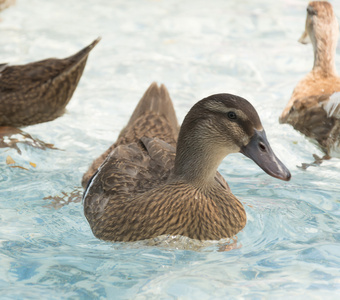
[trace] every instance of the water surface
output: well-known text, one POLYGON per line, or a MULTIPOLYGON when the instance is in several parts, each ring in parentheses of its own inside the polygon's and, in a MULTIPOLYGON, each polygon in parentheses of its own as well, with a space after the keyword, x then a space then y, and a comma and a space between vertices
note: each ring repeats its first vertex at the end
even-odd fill
MULTIPOLYGON (((20 64, 51 57, 65 57, 74 53, 101 35, 102 40, 91 53, 82 78, 64 116, 51 122, 23 128, 31 136, 59 149, 40 149, 20 142, 17 148, 0 148, 0 283, 1 299, 231 299, 281 299, 289 297, 296 299, 336 299, 340 292, 340 160, 333 159, 306 171, 296 168, 303 162, 312 162, 312 154, 322 155, 315 146, 288 125, 278 125, 278 118, 298 80, 311 69, 313 56, 311 47, 296 43, 304 28, 306 0, 273 1, 269 0, 213 1, 193 0, 116 0, 112 1, 96 0, 68 1, 17 0, 17 5, 1 12, 0 33, 0 62, 20 64), (268 176, 251 161, 240 154, 228 156, 219 167, 233 192, 244 204, 248 218, 247 227, 238 234, 237 249, 220 253, 218 246, 209 246, 196 251, 135 244, 108 243, 95 239, 83 214, 81 203, 75 201, 65 205, 72 192, 80 190, 81 177, 93 159, 111 145, 149 84, 155 80, 168 86, 180 121, 195 102, 211 94, 224 92, 237 94, 251 101, 258 111, 274 151, 291 170, 292 180, 287 183, 268 176), (5 162, 9 155, 22 168, 13 168, 5 162)), ((340 2, 331 0, 336 13, 340 17, 340 2)), ((340 50, 338 46, 336 64, 340 71, 340 50)))

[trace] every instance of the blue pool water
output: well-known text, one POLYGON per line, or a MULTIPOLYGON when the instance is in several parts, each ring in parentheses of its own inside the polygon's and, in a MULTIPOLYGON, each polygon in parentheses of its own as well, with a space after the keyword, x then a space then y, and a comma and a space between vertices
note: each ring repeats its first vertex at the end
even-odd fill
MULTIPOLYGON (((0 148, 0 299, 312 299, 338 299, 340 290, 340 160, 333 159, 306 171, 296 168, 303 162, 313 162, 312 154, 322 155, 317 148, 288 125, 278 125, 278 118, 298 80, 311 69, 313 56, 311 47, 296 42, 304 29, 306 0, 229 0, 157 0, 93 0, 71 1, 17 0, 17 5, 0 13, 0 62, 20 64, 49 57, 67 57, 100 36, 102 40, 91 53, 82 78, 64 116, 51 122, 22 128, 34 138, 54 145, 55 149, 34 147, 24 143, 18 143, 18 148, 0 148), (233 192, 244 203, 248 218, 247 226, 239 233, 233 250, 221 252, 215 243, 193 250, 163 244, 150 246, 144 243, 107 243, 94 238, 84 216, 79 196, 81 177, 93 159, 101 153, 114 141, 136 104, 152 81, 163 83, 168 87, 180 121, 195 102, 213 93, 225 92, 237 94, 250 100, 258 111, 273 149, 292 172, 292 181, 283 182, 268 176, 251 161, 240 154, 228 156, 219 167, 233 192), (9 156, 15 161, 17 169, 6 163, 9 156)), ((335 12, 340 18, 340 2, 332 0, 335 12)), ((338 46, 336 64, 340 71, 340 50, 338 46)), ((14 137, 24 142, 25 138, 18 134, 14 137)))

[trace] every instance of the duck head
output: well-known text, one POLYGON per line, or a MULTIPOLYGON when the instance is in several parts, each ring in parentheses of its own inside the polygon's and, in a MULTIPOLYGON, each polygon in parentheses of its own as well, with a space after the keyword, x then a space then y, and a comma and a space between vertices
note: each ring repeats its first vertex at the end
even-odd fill
POLYGON ((298 41, 303 44, 312 43, 314 51, 314 67, 317 67, 324 62, 327 63, 327 67, 334 65, 333 57, 334 57, 336 49, 339 31, 338 22, 333 10, 332 6, 329 2, 323 1, 314 1, 309 3, 307 10, 307 14, 305 26, 305 30, 298 41))
POLYGON ((178 140, 174 171, 175 175, 185 178, 190 181, 198 181, 201 185, 205 179, 211 179, 215 176, 218 165, 227 154, 240 152, 250 158, 257 164, 267 173, 276 178, 288 181, 291 176, 289 171, 284 165, 276 156, 270 146, 258 115, 253 106, 246 100, 240 97, 229 94, 216 94, 202 100, 195 104, 184 119, 179 135, 178 140))

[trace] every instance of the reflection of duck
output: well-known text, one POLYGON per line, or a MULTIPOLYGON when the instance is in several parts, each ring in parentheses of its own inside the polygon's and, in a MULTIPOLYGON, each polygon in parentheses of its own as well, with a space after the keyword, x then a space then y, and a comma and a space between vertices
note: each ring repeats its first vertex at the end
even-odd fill
POLYGON ((14 0, 0 0, 0 11, 1 11, 12 5, 14 5, 16 1, 14 0))
POLYGON ((308 137, 316 140, 321 148, 325 152, 326 157, 333 156, 340 156, 340 92, 340 80, 335 69, 335 55, 338 37, 338 23, 330 3, 321 1, 310 2, 307 9, 306 29, 299 41, 302 43, 312 42, 314 51, 314 65, 312 71, 301 80, 295 88, 290 100, 280 116, 280 123, 286 123, 290 124, 297 130, 304 134, 308 137))
POLYGON ((204 99, 195 104, 187 115, 179 132, 176 155, 175 148, 178 124, 171 100, 164 86, 158 88, 156 84, 152 84, 138 104, 128 124, 123 130, 108 156, 90 181, 84 195, 84 212, 95 236, 104 240, 131 241, 146 239, 162 235, 180 235, 200 240, 215 240, 231 237, 240 231, 246 224, 246 214, 242 205, 232 193, 222 176, 216 171, 223 158, 230 153, 241 152, 252 159, 270 175, 285 180, 290 180, 290 173, 276 157, 271 149, 257 113, 250 103, 244 99, 230 94, 217 94, 204 99))
POLYGON ((62 115, 77 86, 85 66, 88 54, 99 41, 99 38, 91 44, 74 55, 64 59, 55 59, 53 58, 31 63, 25 65, 11 66, 4 64, 0 64, 0 126, 8 126, 19 127, 50 121, 62 115))

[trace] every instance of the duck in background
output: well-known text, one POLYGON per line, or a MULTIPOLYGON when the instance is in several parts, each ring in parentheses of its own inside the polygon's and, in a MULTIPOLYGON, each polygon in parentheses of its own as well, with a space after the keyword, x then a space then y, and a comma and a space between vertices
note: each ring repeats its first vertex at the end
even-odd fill
MULTIPOLYGON (((297 85, 294 90, 290 100, 279 118, 279 122, 290 124, 296 129, 312 140, 317 142, 317 144, 326 155, 321 159, 314 155, 316 161, 311 165, 320 164, 323 159, 328 159, 332 157, 340 157, 340 78, 337 74, 335 67, 335 57, 339 31, 339 25, 331 4, 325 1, 314 1, 309 3, 307 10, 307 14, 305 30, 299 41, 304 44, 312 42, 314 53, 314 64, 313 68, 297 85)), ((303 164, 303 167, 308 167, 308 164, 303 164)))
POLYGON ((103 162, 96 172, 94 165, 84 176, 83 183, 93 174, 87 185, 83 198, 85 215, 95 236, 103 240, 118 241, 135 241, 153 238, 164 235, 183 236, 198 240, 218 240, 231 237, 238 233, 246 224, 246 213, 241 203, 232 193, 227 183, 217 169, 224 157, 231 153, 240 152, 249 157, 271 176, 284 180, 290 180, 290 173, 274 154, 268 142, 258 114, 248 101, 240 97, 229 94, 216 94, 201 100, 193 106, 183 121, 177 140, 178 124, 172 102, 166 89, 163 85, 159 88, 154 82, 146 92, 133 113, 127 125, 123 130, 114 145, 107 150, 95 163, 103 162))
POLYGON ((23 65, 10 66, 6 64, 0 64, 0 126, 21 127, 49 121, 53 120, 62 115, 75 90, 84 70, 89 53, 99 41, 99 38, 77 53, 65 59, 60 59, 52 58, 23 65))

